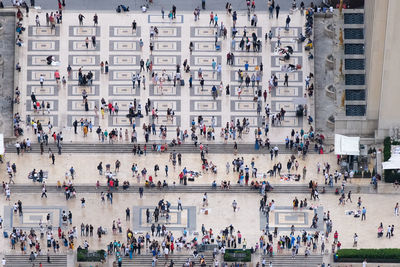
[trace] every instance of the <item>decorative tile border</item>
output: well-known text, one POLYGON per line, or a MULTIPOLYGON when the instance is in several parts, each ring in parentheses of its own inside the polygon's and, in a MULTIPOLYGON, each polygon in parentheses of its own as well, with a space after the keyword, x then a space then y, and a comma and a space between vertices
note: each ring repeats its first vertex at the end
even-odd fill
POLYGON ((31 37, 59 37, 60 35, 60 26, 56 25, 55 30, 51 30, 51 27, 45 26, 39 26, 31 25, 29 26, 28 27, 28 36, 31 37))
POLYGON ((136 27, 136 31, 133 31, 131 26, 109 26, 109 36, 110 38, 117 37, 140 37, 141 35, 141 27, 139 26, 136 27))

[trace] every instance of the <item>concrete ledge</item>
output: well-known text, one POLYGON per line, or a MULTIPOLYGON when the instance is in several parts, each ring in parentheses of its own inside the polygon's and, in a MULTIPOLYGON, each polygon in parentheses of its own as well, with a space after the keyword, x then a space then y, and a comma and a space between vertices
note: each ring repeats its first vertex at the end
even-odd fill
POLYGON ((364 9, 353 9, 349 8, 351 9, 343 9, 343 13, 363 13, 364 15, 364 9))
POLYGON ((325 18, 331 18, 333 17, 333 13, 328 12, 324 13, 320 12, 321 13, 314 13, 314 17, 325 18))
POLYGON ((366 74, 365 70, 346 70, 345 69, 344 74, 366 74))
POLYGON ((364 39, 344 39, 344 44, 361 44, 365 45, 365 43, 364 39))

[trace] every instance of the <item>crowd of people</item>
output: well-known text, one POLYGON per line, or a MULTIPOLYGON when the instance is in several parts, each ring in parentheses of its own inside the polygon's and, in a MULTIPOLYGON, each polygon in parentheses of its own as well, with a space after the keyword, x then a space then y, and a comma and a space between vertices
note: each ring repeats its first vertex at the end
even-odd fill
MULTIPOLYGON (((232 171, 237 180, 222 180, 219 186, 228 191, 233 183, 254 188, 261 193, 260 210, 268 221, 257 243, 249 245, 242 233, 231 224, 217 232, 202 225, 200 234, 196 235, 185 228, 178 234, 169 228, 172 205, 167 199, 161 199, 153 210, 146 209, 147 233, 136 233, 128 227, 124 230, 121 218, 111 219, 110 225, 114 240, 106 245, 106 257, 113 255, 120 266, 125 257, 132 259, 136 255, 147 253, 153 255, 153 267, 163 256, 169 267, 175 264, 167 258, 176 251, 184 251, 192 253, 184 266, 191 266, 195 264, 220 266, 218 255, 223 254, 227 248, 250 249, 252 253, 261 253, 261 259, 256 266, 266 266, 268 257, 286 250, 291 252, 293 259, 303 248, 305 257, 317 252, 319 246, 323 255, 333 228, 329 210, 321 219, 317 213, 320 187, 317 182, 310 181, 311 200, 293 200, 293 210, 311 210, 313 214, 309 230, 291 228, 289 232, 281 231, 276 226, 271 233, 269 226, 270 213, 275 211, 275 201, 267 199, 267 192, 273 188, 267 180, 267 174, 271 176, 281 175, 283 167, 281 162, 275 163, 272 169, 262 174, 262 166, 256 166, 254 158, 247 164, 242 157, 236 155, 238 141, 251 132, 249 117, 228 121, 218 132, 216 120, 214 116, 207 122, 201 115, 193 119, 187 130, 179 126, 175 130, 171 141, 167 144, 168 125, 158 125, 159 111, 150 97, 143 107, 135 98, 129 105, 128 115, 131 129, 103 129, 94 125, 94 121, 83 118, 72 121, 74 133, 78 135, 78 125, 84 137, 91 133, 94 126, 99 142, 131 142, 133 155, 146 155, 151 136, 161 138, 162 143, 150 145, 150 149, 157 152, 170 151, 170 162, 174 169, 182 164, 182 155, 172 149, 190 139, 195 146, 199 146, 202 170, 198 172, 183 168, 179 175, 179 183, 185 185, 203 173, 209 172, 216 177, 222 170, 208 158, 208 146, 201 141, 221 140, 234 142, 235 156, 232 162, 226 162, 226 175, 232 171), (214 245, 213 262, 208 262, 199 250, 202 245, 214 245), (143 123, 142 127, 145 144, 139 144, 137 118, 148 117, 148 123, 143 123), (320 229, 322 219, 325 230, 320 229)), ((275 73, 267 82, 268 89, 259 88, 264 69, 261 61, 250 75, 248 61, 235 74, 240 84, 235 92, 240 100, 242 91, 250 87, 255 88, 254 100, 257 114, 263 125, 254 129, 255 150, 264 149, 270 153, 271 160, 279 155, 278 145, 271 144, 269 137, 269 127, 281 125, 285 118, 286 110, 282 108, 273 114, 266 98, 279 84, 275 73)), ((47 214, 47 221, 39 223, 40 235, 32 228, 29 232, 14 227, 9 238, 13 250, 18 244, 23 254, 31 249, 31 260, 46 253, 40 244, 42 239, 47 241, 47 256, 52 248, 55 254, 64 248, 73 250, 78 244, 78 228, 72 224, 72 212, 63 211, 61 217, 64 228, 53 229, 51 214, 47 214)), ((294 153, 287 163, 287 176, 296 181, 305 180, 308 169, 304 166, 299 167, 299 159, 306 156, 313 144, 315 152, 324 153, 324 136, 316 132, 311 124, 312 120, 306 104, 302 110, 310 125, 308 130, 292 131, 285 139, 285 148, 294 153)), ((190 67, 186 58, 182 65, 177 63, 175 71, 153 71, 153 61, 140 58, 140 71, 131 74, 132 88, 136 90, 146 90, 146 78, 163 94, 164 83, 173 83, 173 87, 180 86, 184 73, 190 73, 190 67)), ((230 3, 226 3, 226 10, 233 22, 231 48, 236 49, 236 35, 241 36, 238 46, 241 51, 256 52, 262 48, 262 40, 255 32, 249 34, 247 27, 257 27, 258 20, 255 1, 246 1, 249 26, 237 27, 238 13, 233 11, 230 3)), ((35 134, 43 154, 51 134, 61 155, 63 136, 61 131, 57 133, 49 120, 46 130, 42 122, 28 115, 26 121, 26 131, 35 134)), ((134 162, 131 167, 132 177, 136 178, 141 199, 143 195, 143 187, 168 188, 168 164, 164 166, 165 179, 154 180, 160 170, 159 163, 154 164, 154 178, 145 167, 141 168, 134 162)), ((121 185, 118 176, 121 162, 116 159, 115 170, 111 172, 111 164, 106 164, 104 173, 101 161, 97 167, 100 177, 104 176, 109 190, 100 193, 101 203, 113 202, 113 190, 121 185)), ((308 39, 305 50, 312 49, 313 12, 319 12, 319 7, 313 5, 307 9, 302 1, 298 9, 295 0, 293 10, 299 9, 305 20, 304 34, 300 34, 297 42, 302 43, 308 39)), ((82 222, 80 226, 80 248, 89 249, 89 238, 96 232, 98 239, 110 234, 105 227, 82 222)), ((85 112, 89 112, 89 97, 86 88, 93 85, 93 70, 77 68, 78 85, 83 87, 82 95, 85 112)), ((103 119, 107 116, 117 116, 120 108, 117 102, 101 98, 101 106, 92 106, 96 118, 103 119)), ((214 38, 216 50, 220 43, 220 38, 226 39, 228 35, 227 27, 219 18, 217 13, 212 11, 209 15, 209 26, 216 29, 214 38)), ((76 171, 72 166, 66 173, 66 180, 57 184, 65 194, 66 200, 78 197, 73 182, 76 171)), ((20 36, 24 34, 23 15, 19 7, 25 7, 28 14, 29 8, 26 3, 16 0, 18 23, 16 27, 17 36, 16 43, 19 47, 24 44, 20 36)), ((293 53, 292 46, 281 47, 280 36, 274 36, 270 30, 265 37, 266 42, 276 38, 277 43, 276 52, 282 55, 281 60, 288 61, 293 53)), ((34 114, 51 113, 50 103, 36 97, 32 90, 30 97, 34 114)), ((56 24, 61 24, 65 2, 58 0, 59 10, 46 15, 46 24, 53 30, 56 24)), ((329 172, 330 167, 327 162, 322 168, 326 186, 340 183, 342 174, 337 171, 333 174, 329 172)), ((27 138, 16 143, 17 154, 29 152, 31 148, 31 140, 27 138)), ((15 167, 8 162, 10 182, 2 184, 7 201, 11 199, 10 187, 15 167)), ((339 194, 340 205, 352 200, 350 190, 345 200, 345 180, 351 175, 346 173, 339 194)), ((268 0, 269 16, 278 18, 280 7, 274 0, 268 0)), ((24 134, 19 113, 14 115, 14 132, 17 137, 24 134)), ((215 99, 223 96, 224 86, 223 81, 218 86, 212 85, 211 96, 215 99)), ((307 95, 312 98, 314 88, 312 72, 305 79, 307 95)), ((158 26, 150 26, 150 54, 154 48, 154 41, 158 36, 158 26)), ((35 169, 28 175, 35 181, 44 182, 46 173, 35 169)), ((339 233, 335 231, 332 244, 332 254, 340 249, 339 233)), ((359 198, 357 216, 366 221, 366 207, 361 208, 361 198, 359 198)), ((298 71, 302 67, 287 63, 282 70, 288 72, 298 71)), ((221 73, 222 68, 221 62, 212 61, 211 65, 213 72, 221 73)), ((108 60, 100 63, 101 75, 109 74, 108 60)), ((14 216, 22 214, 22 202, 18 201, 13 207, 14 216)), ((169 107, 164 114, 167 120, 174 121, 175 111, 169 107)), ((231 52, 227 54, 227 66, 235 64, 235 55, 231 52)), ((199 85, 204 89, 204 77, 200 67, 198 74, 199 85)), ((209 198, 206 192, 203 196, 202 207, 207 211, 209 198)), ((170 20, 176 19, 176 6, 167 14, 170 20)), ((123 189, 128 189, 133 182, 126 178, 122 183, 123 189)), ((393 236, 394 225, 388 225, 386 238, 393 236)), ((119 5, 116 12, 129 11, 129 6, 119 5)), ((200 20, 200 7, 193 12, 195 21, 200 20)), ((78 19, 80 27, 84 25, 85 16, 79 13, 78 19)), ((232 204, 233 212, 239 212, 238 204, 235 199, 232 204)), ((52 65, 55 61, 54 56, 46 57, 47 64, 52 65)), ((61 75, 58 70, 53 74, 58 85, 61 75)), ((378 237, 382 237, 384 232, 382 223, 378 229, 378 237)), ((69 79, 74 69, 69 65, 66 71, 69 79)), ((49 157, 54 165, 55 155, 49 148, 49 157)), ((42 197, 47 197, 46 185, 42 184, 42 197)), ((225 94, 230 97, 230 84, 225 85, 225 94)), ((126 220, 130 222, 131 210, 126 208, 126 220)), ((289 29, 291 18, 287 15, 285 29, 289 29)), ((132 32, 136 32, 137 24, 135 19, 132 23, 132 32)), ((42 87, 45 82, 44 75, 40 75, 39 82, 42 87)), ((178 211, 183 209, 180 197, 177 202, 178 211)), ((91 39, 92 47, 96 48, 96 40, 94 35, 91 39)), ((86 199, 80 198, 82 208, 86 208, 86 199)), ((93 19, 94 26, 98 25, 98 18, 96 13, 93 19)), ((356 247, 359 236, 355 233, 353 238, 356 247)), ((41 26, 39 14, 35 20, 37 26, 41 26)), ((88 50, 90 40, 86 37, 85 44, 88 50)), ((144 45, 143 40, 139 39, 140 50, 144 45)), ((288 87, 287 73, 283 85, 288 87)), ((193 79, 191 75, 188 87, 192 87, 193 79)), ((21 94, 16 89, 16 100, 21 94)), ((398 204, 394 211, 398 216, 398 204)), ((191 42, 190 52, 195 48, 191 42)), ((212 187, 218 187, 214 180, 212 187)), ((63 75, 63 85, 67 81, 63 75)), ((164 8, 161 16, 164 20, 164 8)), ((318 173, 321 168, 317 163, 318 173)), ((205 10, 205 0, 202 6, 205 10)))

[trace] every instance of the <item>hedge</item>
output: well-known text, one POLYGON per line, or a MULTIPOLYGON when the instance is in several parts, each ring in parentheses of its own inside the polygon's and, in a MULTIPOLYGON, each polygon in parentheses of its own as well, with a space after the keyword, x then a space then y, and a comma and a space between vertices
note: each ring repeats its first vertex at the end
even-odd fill
POLYGON ((388 249, 342 249, 338 250, 333 259, 337 262, 362 262, 366 259, 368 263, 369 262, 377 262, 396 263, 400 263, 400 249, 394 248, 388 249))
POLYGON ((78 248, 77 251, 77 261, 80 262, 100 262, 105 260, 105 250, 102 250, 90 251, 86 249, 78 248))
POLYGON ((225 252, 224 257, 224 261, 227 262, 251 262, 251 250, 249 249, 226 249, 225 252))

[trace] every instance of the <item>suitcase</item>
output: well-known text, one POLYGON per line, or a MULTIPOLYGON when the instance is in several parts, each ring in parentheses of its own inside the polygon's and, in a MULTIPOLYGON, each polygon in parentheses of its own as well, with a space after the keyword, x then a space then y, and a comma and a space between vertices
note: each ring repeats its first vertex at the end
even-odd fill
POLYGON ((4 238, 8 238, 8 234, 5 230, 3 233, 4 238))
POLYGON ((183 86, 185 85, 185 83, 183 79, 180 80, 180 85, 183 86))

